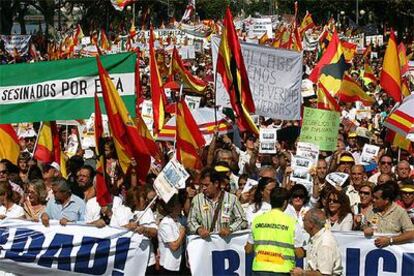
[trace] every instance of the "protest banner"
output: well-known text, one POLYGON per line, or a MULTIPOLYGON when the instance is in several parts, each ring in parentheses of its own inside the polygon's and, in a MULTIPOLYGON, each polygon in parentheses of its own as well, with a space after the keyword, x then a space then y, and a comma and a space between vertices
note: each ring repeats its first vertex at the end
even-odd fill
POLYGON ((50 226, 46 227, 39 223, 15 219, 5 219, 0 224, 0 243, 1 247, 0 256, 0 270, 19 275, 57 275, 61 273, 68 275, 90 274, 95 275, 145 275, 149 255, 150 241, 145 237, 125 229, 109 227, 100 228, 98 232, 96 227, 79 224, 70 224, 62 227, 57 221, 50 221, 50 226))
POLYGON ((308 108, 306 106, 304 109, 304 115, 303 122, 300 135, 300 142, 306 142, 318 145, 320 150, 327 151, 335 151, 337 144, 337 135, 338 133, 340 116, 338 112, 319 109, 308 108))
MULTIPOLYGON (((302 54, 298 52, 246 43, 241 43, 242 52, 256 109, 256 114, 275 119, 290 120, 300 120, 302 72, 302 54)), ((223 85, 221 77, 218 73, 217 75, 216 99, 218 105, 229 107, 230 105, 229 97, 223 85)), ((217 54, 221 39, 218 37, 212 37, 212 51, 214 70, 217 59, 217 54)))
MULTIPOLYGON (((341 251, 343 271, 343 275, 350 276, 377 275, 414 275, 414 243, 389 246, 383 249, 375 247, 374 242, 375 237, 370 239, 364 237, 361 232, 333 232, 341 251)), ((245 255, 244 246, 247 240, 248 235, 248 231, 241 231, 232 234, 229 237, 223 238, 215 234, 211 235, 209 239, 203 239, 198 236, 189 236, 187 239, 187 253, 191 269, 192 275, 211 275, 215 276, 220 275, 251 275, 253 255, 245 255)))
MULTIPOLYGON (((8 123, 31 122, 57 120, 84 119, 89 118, 94 111, 94 93, 102 91, 95 58, 83 58, 64 60, 39 62, 39 63, 4 65, 0 67, 0 124, 8 123)), ((109 72, 116 88, 122 97, 131 115, 135 117, 134 68, 136 57, 136 53, 125 53, 113 55, 102 56, 102 63, 109 72)))
POLYGON ((360 158, 360 163, 364 165, 368 165, 374 161, 374 156, 375 158, 378 154, 380 150, 380 147, 375 145, 368 144, 364 144, 362 152, 360 158))

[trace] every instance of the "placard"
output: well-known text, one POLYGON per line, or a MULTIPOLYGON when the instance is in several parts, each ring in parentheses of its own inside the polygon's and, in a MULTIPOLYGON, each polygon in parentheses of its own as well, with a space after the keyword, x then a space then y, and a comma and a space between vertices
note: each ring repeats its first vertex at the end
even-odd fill
POLYGON ((259 152, 262 153, 269 153, 273 154, 276 153, 277 132, 277 129, 271 128, 260 128, 260 143, 259 152))
POLYGON ((375 145, 368 144, 364 144, 364 145, 360 158, 360 163, 364 165, 369 165, 379 153, 380 147, 375 145))

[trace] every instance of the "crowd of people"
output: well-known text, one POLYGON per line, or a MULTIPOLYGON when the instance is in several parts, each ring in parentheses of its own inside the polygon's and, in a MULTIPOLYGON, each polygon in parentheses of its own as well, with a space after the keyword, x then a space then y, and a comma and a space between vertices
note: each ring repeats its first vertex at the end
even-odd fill
MULTIPOLYGON (((152 201, 156 195, 153 184, 161 168, 159 164, 152 164, 145 183, 139 182, 135 176, 139 166, 135 160, 131 160, 131 167, 125 175, 121 170, 113 141, 108 137, 105 143, 105 169, 110 178, 108 182, 112 196, 112 204, 102 207, 97 203, 95 186, 96 164, 95 159, 85 158, 81 149, 67 161, 67 178, 62 178, 62 169, 56 162, 43 164, 33 158, 35 135, 20 138, 21 152, 18 160, 0 160, 0 219, 17 218, 38 222, 48 227, 50 220, 58 220, 61 225, 73 223, 85 223, 99 228, 107 226, 122 227, 147 237, 152 243, 147 274, 189 274, 184 255, 187 235, 197 235, 206 240, 213 233, 225 237, 243 229, 254 229, 246 247, 246 252, 252 252, 260 239, 255 233, 258 225, 268 217, 277 218, 295 227, 294 235, 284 242, 293 241, 294 250, 285 252, 286 259, 303 256, 305 251, 308 261, 304 269, 297 268, 292 264, 289 271, 282 272, 303 275, 308 272, 317 271, 325 275, 338 275, 342 274, 341 255, 331 231, 360 231, 367 237, 380 233, 387 233, 372 240, 377 247, 381 248, 396 244, 408 243, 414 239, 414 152, 397 148, 385 140, 382 122, 395 104, 377 83, 364 81, 361 73, 364 62, 362 55, 356 55, 349 73, 377 100, 369 110, 370 116, 358 119, 355 103, 341 103, 341 120, 336 151, 330 152, 321 151, 316 166, 311 169, 312 187, 306 187, 291 180, 292 170, 291 161, 296 152, 296 136, 277 142, 277 154, 259 153, 259 139, 250 133, 242 133, 240 139, 235 139, 238 133, 215 134, 211 142, 200 153, 203 169, 189 171, 190 175, 185 187, 167 203, 159 199, 152 201), (360 157, 364 144, 379 145, 380 151, 368 166, 361 164, 360 157), (326 179, 327 175, 333 172, 347 173, 349 177, 342 186, 330 184, 326 179), (345 120, 359 124, 358 128, 352 130, 345 120)), ((211 53, 207 52, 186 63, 189 70, 195 75, 212 83, 202 98, 201 106, 212 106, 214 101, 211 53)), ((278 127, 282 129, 300 125, 300 121, 282 121, 275 118, 260 118, 260 127, 269 128, 278 127)), ((142 70, 143 97, 150 99, 151 95, 148 73, 148 59, 144 59, 142 70)), ((316 52, 304 51, 304 72, 310 72, 317 62, 316 52)), ((378 76, 385 47, 376 50, 378 58, 367 57, 378 76)), ((166 163, 172 156, 172 143, 158 142, 166 163)), ((304 106, 315 107, 315 95, 304 99, 304 106)), ((252 269, 260 271, 264 268, 255 263, 252 269)), ((168 57, 164 65, 168 69, 168 57)))

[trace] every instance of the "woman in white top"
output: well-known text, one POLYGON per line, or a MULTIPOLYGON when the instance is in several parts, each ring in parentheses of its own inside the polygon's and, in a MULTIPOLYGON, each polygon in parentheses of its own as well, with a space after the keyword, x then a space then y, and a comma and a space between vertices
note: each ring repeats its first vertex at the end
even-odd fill
POLYGON ((337 189, 333 189, 327 196, 327 204, 325 208, 325 212, 327 217, 327 222, 331 227, 331 231, 351 231, 353 224, 353 217, 348 196, 346 195, 344 191, 338 191, 337 189))
POLYGON ((253 202, 247 207, 246 214, 246 218, 248 222, 248 227, 250 228, 252 224, 254 218, 259 215, 271 210, 270 199, 270 194, 272 190, 276 187, 276 183, 275 179, 267 177, 263 177, 259 179, 257 187, 254 196, 253 202))
POLYGON ((181 213, 182 207, 178 195, 174 195, 167 204, 164 204, 163 208, 166 216, 160 222, 158 230, 158 236, 160 259, 160 265, 162 268, 161 275, 179 275, 180 268, 182 260, 182 255, 184 251, 183 244, 185 240, 185 236, 186 232, 185 227, 178 222, 178 219, 181 213))
MULTIPOLYGON (((124 204, 113 210, 113 212, 110 223, 110 226, 119 227, 124 227, 131 231, 141 234, 151 239, 156 238, 157 236, 157 226, 155 222, 155 217, 150 207, 144 212, 148 203, 147 200, 145 188, 141 186, 130 188, 127 193, 124 204)), ((154 271, 155 257, 153 246, 151 241, 150 256, 148 264, 147 273, 151 275, 151 271, 154 271)))
POLYGON ((20 206, 19 205, 14 203, 12 199, 13 197, 13 191, 11 186, 8 181, 4 181, 0 183, 0 218, 1 220, 7 218, 22 218, 25 216, 24 209, 20 206))

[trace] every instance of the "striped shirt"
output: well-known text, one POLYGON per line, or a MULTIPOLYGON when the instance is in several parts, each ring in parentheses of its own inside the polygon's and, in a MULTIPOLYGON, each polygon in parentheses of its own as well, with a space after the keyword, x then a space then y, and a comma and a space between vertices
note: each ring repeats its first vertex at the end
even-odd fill
MULTIPOLYGON (((245 213, 239 201, 235 195, 227 192, 224 192, 223 200, 213 232, 218 232, 223 228, 229 228, 232 232, 247 228, 247 222, 245 217, 245 213)), ((203 193, 199 193, 193 198, 188 218, 188 227, 191 234, 197 234, 197 228, 204 227, 210 230, 216 208, 217 208, 220 201, 214 202, 206 197, 203 193)))

